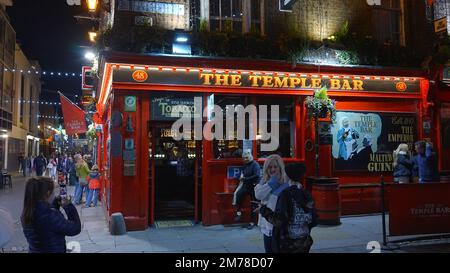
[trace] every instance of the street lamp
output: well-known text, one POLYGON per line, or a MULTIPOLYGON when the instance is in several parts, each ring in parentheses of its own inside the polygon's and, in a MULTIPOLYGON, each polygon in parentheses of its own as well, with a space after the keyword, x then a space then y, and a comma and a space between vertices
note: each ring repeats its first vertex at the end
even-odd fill
POLYGON ((93 52, 89 51, 87 52, 86 52, 84 57, 88 60, 92 61, 93 59, 94 61, 95 55, 93 52))
POLYGON ((89 11, 89 12, 93 13, 96 12, 98 4, 99 1, 97 0, 86 0, 89 11))

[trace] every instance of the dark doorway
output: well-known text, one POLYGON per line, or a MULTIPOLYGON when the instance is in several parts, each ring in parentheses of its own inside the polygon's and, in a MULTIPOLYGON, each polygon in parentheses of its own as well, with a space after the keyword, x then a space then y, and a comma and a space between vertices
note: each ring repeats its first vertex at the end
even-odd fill
POLYGON ((177 141, 173 139, 173 132, 171 129, 171 123, 163 123, 152 126, 150 136, 150 159, 151 169, 154 173, 150 175, 154 180, 154 220, 194 220, 195 216, 196 196, 195 190, 197 177, 196 174, 199 146, 201 142, 181 140, 177 141))

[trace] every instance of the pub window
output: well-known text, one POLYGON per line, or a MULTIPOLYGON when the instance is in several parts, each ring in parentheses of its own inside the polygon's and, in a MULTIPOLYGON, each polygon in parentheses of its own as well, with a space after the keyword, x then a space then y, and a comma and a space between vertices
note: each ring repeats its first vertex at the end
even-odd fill
POLYGON ((381 6, 373 6, 373 17, 374 36, 377 41, 381 44, 391 45, 395 44, 399 44, 400 34, 400 20, 401 12, 399 0, 381 0, 381 6))
MULTIPOLYGON (((237 114, 234 115, 234 139, 230 140, 226 140, 226 110, 239 105, 246 107, 251 103, 251 97, 241 96, 227 96, 215 95, 214 100, 215 105, 217 105, 222 109, 223 117, 223 140, 213 140, 213 146, 214 156, 216 159, 235 158, 241 158, 244 148, 252 148, 252 140, 238 140, 237 137, 237 114)), ((240 122, 245 122, 245 138, 248 139, 249 137, 249 117, 247 113, 245 120, 240 122)))
POLYGON ((231 31, 242 32, 242 0, 210 0, 210 29, 214 31, 231 31))
POLYGON ((265 121, 267 125, 267 132, 273 136, 276 132, 272 132, 271 121, 278 122, 279 126, 279 144, 278 149, 271 151, 262 151, 261 146, 262 142, 268 144, 272 140, 267 140, 265 141, 261 140, 261 128, 258 128, 257 143, 257 154, 258 158, 264 158, 269 156, 272 154, 278 154, 284 158, 291 158, 295 156, 295 122, 294 118, 295 100, 292 98, 284 98, 266 97, 257 99, 258 111, 258 120, 265 122, 261 114, 259 105, 267 105, 267 120, 265 121), (276 105, 279 105, 279 114, 278 118, 271 115, 271 108, 276 105))

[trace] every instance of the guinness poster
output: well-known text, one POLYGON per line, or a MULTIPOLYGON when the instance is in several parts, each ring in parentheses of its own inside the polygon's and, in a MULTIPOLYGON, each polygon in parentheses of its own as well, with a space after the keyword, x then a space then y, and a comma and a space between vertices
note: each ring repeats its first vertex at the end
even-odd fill
POLYGON ((334 169, 337 171, 366 171, 375 173, 388 172, 393 172, 393 152, 401 143, 405 143, 412 147, 417 137, 417 124, 415 115, 411 114, 383 113, 345 112, 337 112, 336 122, 332 127, 333 144, 332 151, 334 162, 334 169))

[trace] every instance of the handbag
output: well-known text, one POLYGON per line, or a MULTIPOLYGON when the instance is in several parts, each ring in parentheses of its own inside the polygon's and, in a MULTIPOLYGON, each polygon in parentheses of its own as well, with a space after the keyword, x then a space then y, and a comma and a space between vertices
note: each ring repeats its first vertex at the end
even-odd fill
POLYGON ((308 236, 297 239, 283 238, 280 242, 280 252, 283 253, 309 253, 310 249, 313 244, 313 240, 311 236, 309 234, 308 236))

